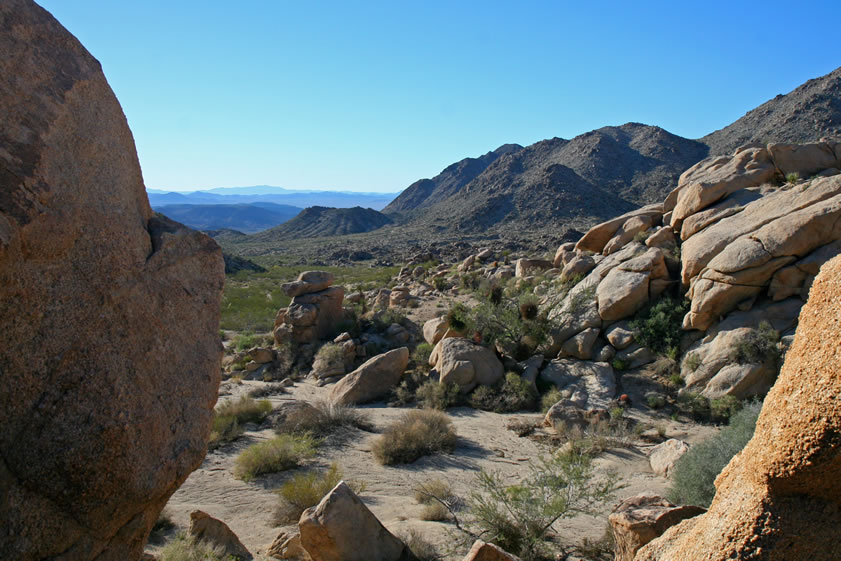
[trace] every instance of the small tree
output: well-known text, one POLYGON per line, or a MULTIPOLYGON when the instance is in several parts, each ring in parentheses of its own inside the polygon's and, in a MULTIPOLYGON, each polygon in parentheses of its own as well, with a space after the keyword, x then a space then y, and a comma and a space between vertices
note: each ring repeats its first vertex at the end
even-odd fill
POLYGON ((477 477, 478 490, 471 495, 469 503, 474 524, 480 529, 478 536, 497 545, 527 561, 538 559, 544 554, 547 547, 546 539, 553 526, 559 519, 572 517, 580 513, 595 514, 599 505, 612 499, 615 492, 621 488, 616 475, 610 471, 600 478, 595 476, 591 457, 579 447, 572 446, 568 450, 557 452, 549 458, 542 458, 532 465, 531 473, 520 484, 506 485, 498 473, 482 471, 477 477))

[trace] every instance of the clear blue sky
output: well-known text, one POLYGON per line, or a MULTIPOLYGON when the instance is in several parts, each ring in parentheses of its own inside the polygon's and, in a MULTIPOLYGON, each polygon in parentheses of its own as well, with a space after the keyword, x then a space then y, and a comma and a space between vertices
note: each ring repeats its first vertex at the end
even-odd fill
POLYGON ((40 0, 99 59, 133 130, 147 187, 183 190, 264 184, 293 188, 398 191, 464 157, 477 156, 509 141, 525 145, 554 136, 569 138, 598 127, 634 121, 657 125, 679 135, 696 138, 728 124, 758 104, 841 65, 841 1, 692 2, 479 0, 361 2, 308 0, 203 0, 40 0))

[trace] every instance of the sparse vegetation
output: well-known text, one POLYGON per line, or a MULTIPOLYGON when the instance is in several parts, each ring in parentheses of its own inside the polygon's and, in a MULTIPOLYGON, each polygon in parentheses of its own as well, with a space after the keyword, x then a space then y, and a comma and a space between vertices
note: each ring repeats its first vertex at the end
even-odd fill
POLYGON ((787 183, 791 184, 795 184, 800 180, 800 176, 799 173, 795 172, 791 172, 787 174, 786 174, 785 178, 787 183))
POLYGON ((409 529, 403 533, 399 537, 419 561, 437 561, 442 559, 434 545, 423 537, 421 533, 414 529, 409 529))
POLYGON ((270 440, 251 445, 237 457, 233 475, 247 482, 262 474, 274 473, 290 469, 299 465, 305 460, 314 456, 318 442, 311 435, 301 434, 282 434, 270 440))
POLYGON ((233 336, 232 345, 236 351, 244 351, 254 347, 257 345, 261 338, 250 331, 246 331, 233 336))
POLYGON ((562 399, 563 399, 563 395, 558 388, 554 386, 541 396, 541 411, 545 413, 556 403, 562 399))
POLYGON ((701 364, 701 360, 699 354, 696 352, 689 352, 685 357, 683 361, 683 365, 691 371, 695 372, 701 364))
POLYGON ((531 384, 516 373, 508 372, 501 383, 494 387, 481 385, 474 390, 469 399, 471 406, 479 409, 503 413, 534 409, 537 399, 536 391, 531 384))
POLYGON ((375 458, 380 464, 389 465, 403 463, 410 463, 423 456, 432 454, 442 451, 450 452, 455 449, 456 439, 455 429, 446 414, 436 410, 414 410, 407 413, 387 428, 383 434, 373 443, 372 450, 375 458))
POLYGON ((704 507, 709 507, 715 493, 714 480, 735 454, 742 450, 754 433, 755 426, 761 407, 761 403, 752 401, 730 419, 730 424, 715 436, 694 446, 675 463, 670 491, 668 496, 671 501, 677 504, 689 504, 704 507))
POLYGON ((728 395, 710 400, 710 413, 712 420, 720 422, 728 421, 730 418, 743 408, 743 403, 733 396, 728 395))
POLYGON ((215 546, 202 541, 198 541, 188 537, 185 533, 181 532, 171 541, 163 547, 158 557, 160 561, 227 561, 224 548, 221 546, 215 546))
POLYGON ((337 464, 334 461, 326 472, 309 471, 304 473, 297 474, 283 484, 277 492, 281 500, 278 511, 278 521, 284 523, 296 522, 304 510, 319 503, 321 499, 343 479, 343 475, 337 464))
POLYGON ((258 423, 262 421, 272 409, 271 403, 266 400, 256 401, 250 397, 245 396, 236 401, 231 400, 216 406, 209 442, 209 447, 212 449, 222 444, 237 439, 243 432, 242 425, 249 422, 258 423))
POLYGON ((776 366, 781 358, 781 352, 778 346, 780 335, 768 322, 764 321, 759 324, 758 329, 751 329, 736 343, 731 348, 730 359, 740 364, 770 363, 776 366))
POLYGON ((450 512, 459 510, 462 501, 453 491, 449 484, 445 481, 438 478, 429 479, 415 486, 414 491, 414 497, 417 502, 424 506, 420 516, 421 520, 434 521, 445 521, 451 518, 450 512))
POLYGON ((617 476, 612 473, 596 476, 591 457, 572 446, 569 450, 557 452, 548 459, 542 458, 532 465, 531 473, 517 484, 507 485, 499 473, 481 471, 476 480, 477 491, 470 497, 470 511, 473 522, 485 539, 520 557, 525 561, 530 561, 548 557, 550 546, 546 539, 554 524, 560 519, 574 516, 580 513, 593 513, 603 503, 611 500, 614 494, 620 487, 617 476))
POLYGON ((417 345, 412 355, 412 359, 416 368, 424 372, 429 372, 429 363, 428 365, 429 358, 433 349, 433 346, 426 342, 422 342, 417 345))
POLYGON ((356 428, 366 431, 373 431, 369 416, 365 411, 352 406, 341 405, 324 400, 319 400, 312 403, 313 409, 295 415, 294 420, 286 422, 276 427, 276 433, 283 434, 313 435, 317 437, 325 437, 342 428, 356 428))

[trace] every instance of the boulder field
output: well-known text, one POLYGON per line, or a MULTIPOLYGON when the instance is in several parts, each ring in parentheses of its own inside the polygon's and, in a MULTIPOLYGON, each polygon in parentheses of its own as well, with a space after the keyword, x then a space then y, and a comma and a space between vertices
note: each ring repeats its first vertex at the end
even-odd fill
POLYGON ((139 558, 151 527, 170 496, 203 459, 218 387, 221 352, 218 331, 224 265, 220 249, 210 238, 153 213, 148 203, 133 140, 123 113, 96 60, 50 14, 29 0, 8 0, 0 3, 0 114, 0 316, 0 480, 0 558, 27 561, 43 559, 117 561, 139 558))

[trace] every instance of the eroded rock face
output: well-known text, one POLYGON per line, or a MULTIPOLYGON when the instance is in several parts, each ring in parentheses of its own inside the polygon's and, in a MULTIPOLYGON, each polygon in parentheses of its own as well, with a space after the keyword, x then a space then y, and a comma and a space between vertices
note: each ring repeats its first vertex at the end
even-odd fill
POLYGON ((635 554, 641 547, 662 534, 665 530, 681 521, 698 515, 704 512, 703 508, 692 506, 677 506, 660 496, 648 494, 642 494, 627 498, 617 505, 609 516, 610 527, 614 537, 616 561, 633 561, 635 554))
POLYGON ((504 376, 504 367, 492 350, 462 338, 453 337, 442 339, 434 348, 430 356, 429 362, 439 374, 439 382, 459 385, 461 393, 467 393, 478 385, 492 385, 504 376))
POLYGON ((24 561, 45 559, 114 561, 139 558, 148 532, 169 497, 203 459, 219 382, 221 347, 218 339, 219 305, 224 277, 221 251, 210 238, 153 213, 148 204, 132 137, 121 109, 96 60, 45 11, 30 1, 11 0, 0 3, 0 74, 14 78, 0 80, 0 268, 0 426, 0 528, 0 558, 24 561))
POLYGON ((331 273, 320 271, 308 271, 300 274, 297 280, 283 285, 283 289, 292 299, 288 307, 280 309, 276 316, 273 333, 277 344, 293 343, 298 344, 309 344, 333 335, 337 325, 343 318, 344 287, 338 286, 331 286, 334 279, 331 273))
POLYGON ((640 550, 635 558, 639 561, 696 559, 715 560, 738 559, 786 560, 791 559, 832 560, 841 558, 841 542, 838 538, 838 529, 841 525, 841 417, 837 399, 841 391, 841 257, 836 257, 822 268, 811 290, 808 302, 801 311, 799 326, 778 380, 766 398, 752 439, 741 453, 734 457, 716 481, 717 492, 708 513, 675 526, 640 550))
POLYGON ((520 561, 520 558, 513 555, 505 551, 501 548, 491 543, 487 543, 481 540, 477 539, 473 544, 463 561, 520 561))
POLYGON ((203 541, 215 546, 223 548, 225 555, 243 561, 250 561, 253 557, 236 535, 225 523, 200 510, 190 512, 190 525, 188 535, 198 541, 203 541))

